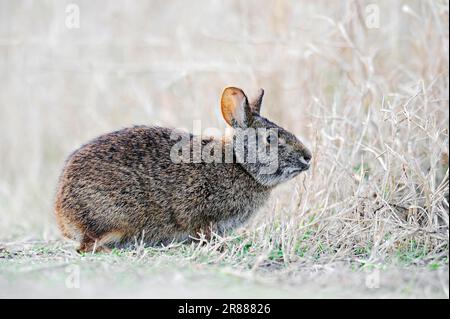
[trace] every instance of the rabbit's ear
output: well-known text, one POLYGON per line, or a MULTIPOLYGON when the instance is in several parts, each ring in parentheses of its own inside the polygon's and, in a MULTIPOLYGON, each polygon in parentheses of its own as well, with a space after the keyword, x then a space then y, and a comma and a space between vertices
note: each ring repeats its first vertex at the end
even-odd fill
POLYGON ((260 112, 262 104, 264 93, 264 89, 261 88, 257 97, 257 98, 254 99, 250 105, 252 111, 258 114, 260 114, 260 112))
POLYGON ((251 125, 252 119, 251 109, 250 108, 247 97, 241 89, 233 87, 228 87, 223 90, 221 101, 221 108, 222 114, 225 120, 229 125, 233 127, 237 127, 246 128, 251 125))

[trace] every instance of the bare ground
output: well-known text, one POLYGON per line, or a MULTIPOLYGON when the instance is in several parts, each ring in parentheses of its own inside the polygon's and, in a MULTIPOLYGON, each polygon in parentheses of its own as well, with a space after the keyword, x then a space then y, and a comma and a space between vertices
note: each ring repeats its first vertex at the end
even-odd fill
POLYGON ((27 242, 3 244, 0 254, 0 298, 22 297, 27 298, 67 298, 111 298, 115 297, 136 298, 448 298, 449 273, 448 265, 373 265, 369 267, 362 267, 350 262, 321 263, 299 262, 286 265, 275 262, 260 263, 256 269, 242 265, 238 266, 231 266, 197 258, 193 260, 182 246, 164 249, 149 248, 101 254, 80 256, 73 249, 72 244, 59 241, 45 242, 27 242))

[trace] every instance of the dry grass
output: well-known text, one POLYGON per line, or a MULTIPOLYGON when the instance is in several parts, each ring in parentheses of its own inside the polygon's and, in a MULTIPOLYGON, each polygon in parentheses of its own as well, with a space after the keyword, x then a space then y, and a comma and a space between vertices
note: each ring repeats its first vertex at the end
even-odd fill
POLYGON ((365 27, 368 1, 331 2, 327 1, 275 1, 174 2, 169 5, 155 1, 144 3, 80 1, 81 29, 65 28, 65 2, 47 1, 0 1, 0 168, 0 239, 7 248, 25 240, 52 240, 59 237, 52 214, 52 201, 57 177, 67 154, 82 143, 98 134, 134 124, 152 124, 191 128, 193 120, 202 120, 202 127, 224 127, 217 101, 222 88, 228 85, 241 86, 251 93, 259 87, 266 88, 265 115, 294 132, 313 149, 314 163, 310 172, 279 188, 249 227, 209 243, 171 248, 169 252, 184 263, 226 265, 238 272, 273 271, 287 273, 303 267, 340 263, 367 268, 391 265, 444 268, 448 275, 449 203, 448 137, 449 119, 448 1, 375 1, 380 10, 380 27, 371 29, 365 27))

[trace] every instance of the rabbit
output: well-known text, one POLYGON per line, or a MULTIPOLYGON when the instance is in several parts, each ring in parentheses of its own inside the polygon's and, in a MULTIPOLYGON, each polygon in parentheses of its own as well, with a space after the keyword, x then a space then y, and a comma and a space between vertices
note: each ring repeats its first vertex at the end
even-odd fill
MULTIPOLYGON (((230 133, 220 138, 204 138, 170 128, 141 126, 126 128, 97 137, 72 153, 66 161, 58 182, 54 206, 57 224, 63 236, 79 242, 78 252, 107 252, 116 247, 127 247, 139 240, 148 245, 159 245, 174 242, 188 242, 200 234, 210 239, 212 233, 223 234, 244 224, 267 201, 272 190, 278 185, 293 178, 310 167, 312 154, 304 144, 291 133, 260 115, 264 89, 260 90, 257 98, 249 102, 243 90, 235 87, 226 87, 221 96, 221 111, 230 133), (277 148, 276 166, 271 157, 264 161, 245 161, 245 154, 250 153, 251 141, 242 137, 243 132, 249 129, 271 132, 276 130, 276 134, 257 134, 258 142, 265 147, 274 144, 277 148), (180 140, 186 141, 182 145, 191 147, 197 138, 200 142, 201 150, 213 150, 221 161, 173 161, 173 149, 180 140), (228 151, 232 161, 222 161, 228 151), (275 167, 271 171, 266 169, 271 165, 275 167)), ((189 156, 193 155, 193 151, 189 149, 189 156)))

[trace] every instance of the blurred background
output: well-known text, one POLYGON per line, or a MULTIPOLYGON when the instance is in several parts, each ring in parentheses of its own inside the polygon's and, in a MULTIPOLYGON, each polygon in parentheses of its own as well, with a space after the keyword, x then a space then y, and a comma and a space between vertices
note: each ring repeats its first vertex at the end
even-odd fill
POLYGON ((447 0, 400 0, 294 1, 280 0, 104 1, 0 0, 0 269, 0 296, 163 296, 193 297, 196 288, 201 296, 320 297, 327 296, 448 297, 449 195, 448 191, 449 71, 449 4, 447 0), (105 256, 78 256, 71 245, 61 241, 52 212, 57 180, 68 154, 97 135, 137 124, 156 125, 192 129, 193 120, 201 120, 202 128, 226 128, 219 107, 219 97, 225 86, 239 86, 252 98, 260 87, 266 91, 262 114, 294 133, 314 152, 312 169, 276 189, 268 203, 246 228, 203 245, 183 245, 168 249, 138 249, 105 256), (71 290, 67 282, 73 268, 81 273, 81 290, 71 290), (389 267, 401 267, 392 273, 389 267))
MULTIPOLYGON (((6 240, 17 238, 58 238, 51 208, 57 179, 66 157, 70 152, 97 135, 136 124, 159 125, 192 129, 192 120, 202 120, 202 127, 225 127, 220 112, 218 100, 223 87, 231 85, 241 87, 252 97, 260 86, 266 90, 263 114, 295 133, 316 152, 316 168, 307 178, 319 191, 330 176, 343 181, 339 170, 360 176, 368 160, 375 164, 370 169, 375 177, 366 183, 380 184, 382 180, 376 172, 396 171, 391 177, 401 176, 400 166, 386 167, 384 142, 395 151, 398 146, 427 170, 433 167, 433 176, 423 175, 438 188, 448 169, 448 1, 285 1, 281 0, 225 1, 83 1, 16 1, 0 0, 0 238, 6 240), (421 129, 411 127, 417 114, 416 123, 424 123, 423 135, 411 137, 421 129)), ((336 201, 352 197, 359 185, 347 187, 332 184, 339 191, 330 197, 336 201)), ((308 207, 324 207, 313 202, 308 207)))

